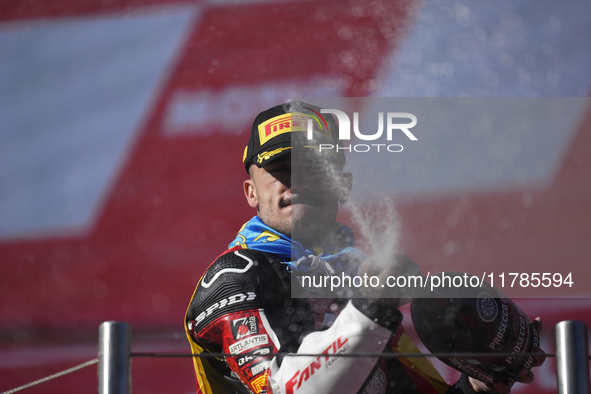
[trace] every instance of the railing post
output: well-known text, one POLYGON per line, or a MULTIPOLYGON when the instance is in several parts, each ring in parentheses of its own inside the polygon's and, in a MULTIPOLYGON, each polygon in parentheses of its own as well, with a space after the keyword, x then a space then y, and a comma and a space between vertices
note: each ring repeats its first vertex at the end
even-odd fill
POLYGON ((589 372, 587 332, 587 328, 584 323, 577 321, 570 320, 559 322, 556 326, 555 330, 556 344, 556 362, 558 394, 589 394, 589 372))
POLYGON ((99 330, 98 372, 99 384, 99 394, 131 394, 131 362, 130 358, 131 350, 131 329, 129 325, 125 323, 113 321, 101 323, 99 330))

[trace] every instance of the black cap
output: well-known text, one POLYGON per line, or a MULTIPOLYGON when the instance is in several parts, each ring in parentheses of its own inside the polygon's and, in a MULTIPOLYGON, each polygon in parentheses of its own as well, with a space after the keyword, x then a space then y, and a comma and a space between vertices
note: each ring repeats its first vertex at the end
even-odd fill
POLYGON ((338 141, 338 127, 334 118, 331 114, 321 114, 321 108, 313 105, 298 101, 294 101, 278 105, 262 112, 256 117, 252 127, 249 141, 244 151, 243 160, 247 173, 251 164, 263 167, 273 161, 290 154, 294 148, 312 148, 319 152, 327 154, 330 158, 340 162, 345 163, 344 151, 337 152, 338 141), (308 139, 308 123, 310 119, 312 124, 312 140, 308 139), (334 148, 330 149, 326 146, 321 147, 321 144, 330 144, 334 148))

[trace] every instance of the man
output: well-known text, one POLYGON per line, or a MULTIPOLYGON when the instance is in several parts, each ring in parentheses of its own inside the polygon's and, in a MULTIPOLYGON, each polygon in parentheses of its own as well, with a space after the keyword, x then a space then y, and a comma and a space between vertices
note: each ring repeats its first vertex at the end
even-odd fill
MULTIPOLYGON (((304 298, 292 298, 292 275, 319 273, 356 275, 361 270, 396 275, 421 272, 404 254, 397 254, 388 262, 374 262, 354 247, 354 235, 350 228, 336 222, 338 205, 346 202, 352 187, 352 175, 343 171, 345 160, 343 153, 321 152, 320 144, 337 142, 337 127, 332 117, 320 116, 318 107, 296 102, 277 106, 261 113, 255 119, 243 160, 250 178, 244 182, 244 193, 250 206, 257 209, 257 215, 243 226, 227 251, 220 255, 207 270, 197 286, 186 315, 186 331, 194 353, 213 356, 194 358, 198 386, 203 393, 392 393, 396 392, 439 393, 509 392, 511 385, 500 382, 486 384, 464 376, 451 389, 426 359, 413 362, 407 359, 391 357, 387 354, 418 351, 401 329, 402 316, 397 307, 404 302, 402 292, 398 298, 381 298, 381 292, 365 289, 364 297, 324 299, 313 293, 304 298), (372 354, 364 357, 341 357, 349 354, 372 354), (306 137, 311 126, 313 139, 306 137)), ((521 375, 526 383, 533 379, 532 373, 525 369, 521 375)))

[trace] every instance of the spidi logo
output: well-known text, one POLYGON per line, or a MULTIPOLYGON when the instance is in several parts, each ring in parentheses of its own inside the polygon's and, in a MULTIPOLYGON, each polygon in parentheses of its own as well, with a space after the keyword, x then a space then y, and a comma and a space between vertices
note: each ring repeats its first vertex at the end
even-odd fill
MULTIPOLYGON (((309 108, 305 108, 310 110, 326 124, 324 117, 320 114, 333 114, 338 120, 338 125, 339 129, 338 136, 339 141, 343 141, 343 145, 336 144, 319 144, 320 151, 332 150, 337 152, 342 150, 352 152, 390 152, 394 153, 403 151, 403 145, 396 143, 391 143, 393 140, 393 136, 402 134, 412 141, 418 141, 417 137, 409 130, 417 125, 417 117, 411 113, 401 112, 387 112, 385 117, 383 112, 378 112, 378 130, 372 134, 366 134, 361 131, 359 127, 359 112, 353 112, 353 131, 356 138, 363 141, 373 141, 373 143, 350 144, 345 145, 345 141, 351 141, 351 122, 349 117, 345 112, 335 109, 321 109, 319 113, 309 108), (386 134, 384 137, 384 118, 386 125, 386 134)), ((307 137, 310 141, 313 137, 313 120, 308 118, 307 127, 307 137)), ((317 123, 319 120, 315 118, 317 123)))

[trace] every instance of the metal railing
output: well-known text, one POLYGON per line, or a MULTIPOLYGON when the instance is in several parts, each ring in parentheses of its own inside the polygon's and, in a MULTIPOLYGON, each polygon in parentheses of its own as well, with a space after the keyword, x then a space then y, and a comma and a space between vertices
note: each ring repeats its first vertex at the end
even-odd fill
MULTIPOLYGON (((25 389, 74 372, 92 365, 98 364, 99 394, 131 394, 131 357, 227 357, 235 355, 220 353, 187 354, 183 353, 131 353, 131 327, 125 322, 108 321, 101 324, 99 330, 99 344, 98 357, 73 367, 0 394, 12 394, 25 389)), ((546 353, 546 357, 554 357, 556 362, 558 394, 590 394, 589 373, 589 360, 587 328, 583 322, 570 320, 558 323, 555 328, 556 353, 546 353)), ((340 354, 339 357, 443 357, 458 356, 458 353, 439 353, 435 354, 409 353, 381 354, 340 354)), ((507 357, 513 354, 501 354, 461 353, 461 357, 476 357, 480 356, 495 357, 507 357)), ((277 353, 277 355, 292 357, 311 357, 322 356, 318 354, 309 354, 277 353)), ((537 356, 536 352, 526 355, 537 356)))

